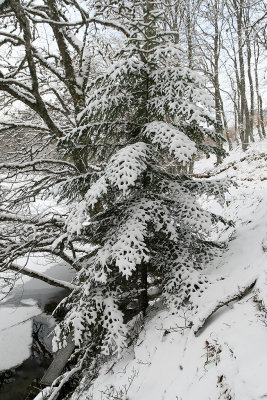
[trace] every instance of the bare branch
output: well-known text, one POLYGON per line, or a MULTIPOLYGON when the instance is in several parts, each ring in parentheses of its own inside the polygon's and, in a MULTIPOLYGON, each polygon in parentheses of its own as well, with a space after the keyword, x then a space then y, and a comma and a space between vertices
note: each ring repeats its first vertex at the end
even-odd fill
POLYGON ((221 308, 229 304, 234 301, 240 300, 250 292, 255 285, 257 280, 255 278, 254 280, 244 287, 240 288, 238 288, 238 290, 232 294, 227 296, 224 300, 222 300, 215 304, 205 317, 201 319, 199 323, 193 327, 194 333, 197 337, 199 335, 206 324, 211 317, 213 315, 221 308))

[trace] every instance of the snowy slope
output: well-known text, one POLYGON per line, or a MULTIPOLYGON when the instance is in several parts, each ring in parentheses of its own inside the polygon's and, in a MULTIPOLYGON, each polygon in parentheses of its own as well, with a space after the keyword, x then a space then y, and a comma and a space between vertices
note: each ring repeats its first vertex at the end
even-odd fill
MULTIPOLYGON (((267 398, 267 313, 264 307, 267 302, 267 283, 266 279, 267 265, 267 141, 252 145, 246 153, 236 150, 217 168, 217 177, 229 177, 237 183, 239 187, 231 187, 228 198, 227 205, 223 208, 210 199, 200 199, 203 205, 235 221, 236 227, 232 233, 228 248, 224 255, 207 268, 210 279, 214 282, 199 301, 199 312, 193 318, 188 314, 171 315, 160 302, 151 306, 148 318, 134 345, 127 349, 119 361, 112 359, 103 366, 92 387, 86 388, 86 375, 80 387, 72 397, 72 400, 214 400, 220 399, 253 400, 267 398), (209 319, 197 336, 194 333, 220 301, 224 302, 232 298, 256 282, 248 294, 222 307, 209 319), (193 328, 187 328, 190 319, 193 323, 193 328)), ((197 173, 208 173, 212 167, 209 159, 199 162, 197 173)), ((223 232, 222 238, 230 233, 223 232)))

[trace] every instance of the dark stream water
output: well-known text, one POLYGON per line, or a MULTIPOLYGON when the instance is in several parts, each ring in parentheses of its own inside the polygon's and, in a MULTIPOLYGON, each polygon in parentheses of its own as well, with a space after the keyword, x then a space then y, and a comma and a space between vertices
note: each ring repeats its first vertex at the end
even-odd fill
MULTIPOLYGON (((18 286, 5 304, 0 306, 11 306, 18 307, 23 304, 23 300, 32 299, 36 301, 41 311, 40 315, 33 317, 33 325, 32 334, 33 340, 30 357, 24 361, 21 365, 6 371, 0 371, 0 400, 32 400, 39 393, 42 388, 39 383, 45 371, 49 366, 52 360, 52 350, 51 346, 52 338, 51 332, 56 321, 50 316, 58 304, 68 293, 66 290, 50 286, 42 282, 33 279, 22 286, 18 286)), ((53 270, 49 275, 58 278, 57 270, 53 270)), ((71 272, 67 271, 64 278, 70 280, 71 272)))

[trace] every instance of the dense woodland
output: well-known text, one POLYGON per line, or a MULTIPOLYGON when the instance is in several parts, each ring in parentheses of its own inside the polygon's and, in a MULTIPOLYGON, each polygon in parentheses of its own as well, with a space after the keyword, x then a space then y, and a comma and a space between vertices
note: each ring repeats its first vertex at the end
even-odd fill
POLYGON ((0 105, 1 109, 0 132, 1 153, 0 174, 0 267, 2 272, 14 271, 14 275, 7 275, 5 284, 11 289, 20 273, 69 289, 69 296, 59 305, 65 316, 55 329, 54 342, 55 350, 65 345, 68 337, 72 337, 76 346, 73 372, 57 381, 58 388, 46 397, 53 400, 65 381, 81 367, 91 365, 94 374, 97 361, 111 354, 119 355, 131 340, 131 321, 145 317, 151 297, 160 296, 173 313, 185 306, 194 316, 198 311, 198 299, 210 284, 209 277, 202 269, 224 251, 224 244, 211 239, 212 227, 231 226, 231 221, 201 208, 197 200, 200 195, 215 196, 221 203, 231 183, 225 180, 212 180, 194 175, 194 160, 215 154, 219 166, 229 149, 240 145, 245 152, 251 143, 266 136, 266 112, 264 104, 264 80, 267 43, 266 30, 267 7, 264 1, 237 0, 127 1, 98 0, 92 1, 60 0, 27 1, 23 0, 1 0, 0 5, 0 105), (56 280, 20 265, 18 260, 30 258, 33 254, 45 254, 68 263, 76 273, 72 283, 56 280))

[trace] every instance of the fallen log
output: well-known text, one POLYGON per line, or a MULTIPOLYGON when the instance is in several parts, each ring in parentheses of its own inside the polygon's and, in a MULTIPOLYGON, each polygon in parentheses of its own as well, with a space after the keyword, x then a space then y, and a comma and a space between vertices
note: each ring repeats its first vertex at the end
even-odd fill
POLYGON ((211 311, 202 319, 201 320, 193 329, 195 336, 198 336, 204 328, 206 324, 211 317, 213 315, 221 308, 228 305, 229 304, 234 301, 240 300, 250 292, 255 285, 257 280, 258 279, 255 279, 248 285, 238 290, 238 291, 231 295, 227 296, 225 300, 222 300, 215 304, 211 311))
POLYGON ((57 351, 52 362, 41 380, 41 385, 50 386, 51 386, 55 379, 59 377, 64 368, 73 352, 75 347, 75 345, 72 339, 73 338, 70 334, 67 338, 67 346, 57 351))

